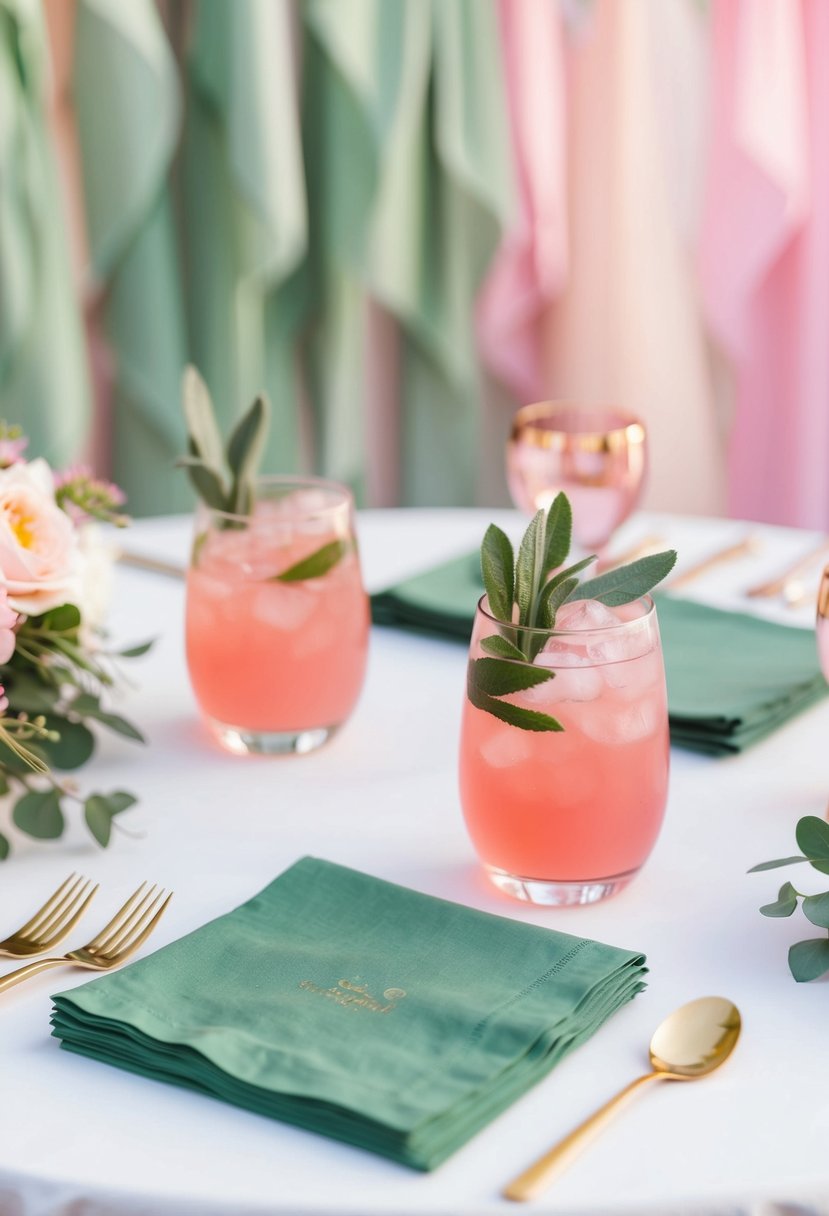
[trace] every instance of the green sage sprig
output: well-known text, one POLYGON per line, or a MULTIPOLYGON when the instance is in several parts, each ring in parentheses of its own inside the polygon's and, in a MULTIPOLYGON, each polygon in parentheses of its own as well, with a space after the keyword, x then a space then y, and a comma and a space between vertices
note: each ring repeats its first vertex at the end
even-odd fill
POLYGON ((572 540, 572 507, 564 492, 558 494, 546 512, 539 509, 524 534, 516 557, 510 540, 496 524, 489 525, 481 546, 481 571, 490 611, 498 621, 499 633, 483 639, 480 645, 488 657, 469 661, 467 688, 471 704, 512 725, 531 731, 562 731, 562 725, 555 717, 499 699, 531 688, 556 677, 553 669, 531 665, 555 628, 557 613, 564 603, 577 599, 593 599, 615 608, 644 596, 672 570, 677 556, 674 549, 651 555, 581 582, 578 575, 598 559, 594 553, 566 567, 572 540))
MULTIPOLYGON (((184 467, 197 494, 208 507, 230 515, 245 517, 252 514, 256 500, 256 482, 267 438, 270 421, 270 407, 266 397, 259 394, 236 426, 224 446, 211 396, 203 379, 195 367, 189 364, 184 373, 182 388, 182 402, 188 433, 188 455, 179 459, 178 466, 184 467)), ((350 546, 346 541, 338 539, 324 545, 279 574, 273 580, 287 583, 322 577, 348 552, 350 546)), ((193 549, 193 562, 197 563, 206 535, 196 537, 193 549)))
MULTIPOLYGON (((801 854, 761 863, 751 868, 748 873, 760 872, 792 864, 807 862, 820 873, 829 875, 829 824, 816 816, 805 816, 798 821, 795 835, 801 854)), ((763 915, 776 918, 792 916, 800 899, 802 912, 813 925, 829 931, 829 891, 813 895, 807 895, 796 890, 790 881, 781 886, 776 900, 759 908, 763 915)), ((796 982, 805 982, 820 978, 829 971, 829 932, 819 937, 807 939, 791 946, 788 955, 789 968, 796 982)))
POLYGON ((252 511, 255 499, 255 482, 264 449, 269 424, 270 406, 265 396, 258 396, 236 425, 224 447, 222 441, 210 393, 203 379, 195 367, 190 365, 185 369, 182 387, 182 402, 188 433, 189 456, 179 458, 178 465, 185 468, 195 491, 208 507, 227 513, 244 516, 252 511))

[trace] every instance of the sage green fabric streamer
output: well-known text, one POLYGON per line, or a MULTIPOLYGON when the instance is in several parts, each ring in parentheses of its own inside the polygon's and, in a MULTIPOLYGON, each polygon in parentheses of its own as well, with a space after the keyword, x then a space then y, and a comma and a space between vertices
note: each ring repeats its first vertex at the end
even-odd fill
POLYGON ((176 65, 153 0, 79 0, 76 23, 73 85, 83 168, 88 238, 95 277, 106 289, 106 324, 116 363, 113 428, 115 477, 126 490, 131 510, 137 515, 189 509, 193 500, 184 475, 173 473, 174 460, 185 451, 185 431, 180 405, 181 374, 187 358, 178 251, 168 178, 179 135, 181 109, 176 65))
POLYGON ((644 959, 641 954, 448 903, 328 862, 305 857, 240 908, 126 968, 54 997, 53 1030, 64 1048, 149 1077, 173 1083, 362 1147, 418 1169, 432 1169, 591 1036, 614 1012, 644 987, 644 959))
MULTIPOLYGON (((812 631, 780 625, 741 613, 725 611, 665 594, 656 597, 667 679, 671 741, 676 745, 711 755, 732 755, 752 746, 826 695, 827 687, 819 667, 812 631)), ((414 576, 372 597, 372 613, 374 622, 469 641, 477 600, 483 593, 478 553, 469 553, 414 576)))
MULTIPOLYGON (((478 450, 480 384, 474 345, 474 300, 485 270, 511 213, 513 195, 495 7, 472 0, 311 0, 303 10, 314 52, 306 57, 306 92, 317 123, 306 128, 306 156, 311 174, 314 153, 323 161, 326 189, 309 192, 321 198, 325 209, 320 220, 327 260, 347 269, 398 318, 405 334, 402 439, 404 501, 449 504, 473 501, 478 450)), ((355 427, 363 424, 355 406, 355 427)))
POLYGON ((262 468, 271 471, 297 471, 302 463, 299 422, 301 407, 295 347, 309 307, 302 287, 291 281, 307 253, 308 220, 302 158, 299 106, 291 48, 290 5, 261 0, 229 3, 225 0, 200 0, 195 7, 192 40, 187 60, 189 102, 182 154, 183 247, 185 252, 187 305, 192 357, 210 387, 222 427, 226 430, 260 390, 268 392, 273 408, 270 437, 262 468))
POLYGON ((92 411, 82 317, 76 296, 62 208, 61 190, 51 148, 46 112, 48 73, 47 34, 38 0, 0 0, 0 417, 22 426, 30 439, 29 456, 42 456, 58 467, 75 458, 86 437, 92 411))

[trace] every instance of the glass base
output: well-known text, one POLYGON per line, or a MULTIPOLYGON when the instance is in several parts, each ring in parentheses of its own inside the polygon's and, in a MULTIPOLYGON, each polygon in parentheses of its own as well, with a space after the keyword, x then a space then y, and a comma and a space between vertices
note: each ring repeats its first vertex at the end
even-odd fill
POLYGON ((306 754, 319 748, 336 733, 338 726, 330 726, 294 731, 273 732, 252 730, 222 723, 210 718, 206 718, 207 725, 216 739, 223 748, 237 755, 273 755, 306 754))
POLYGON ((600 879, 561 881, 520 877, 491 866, 485 866, 490 879, 502 892, 523 901, 545 906, 567 906, 592 904, 616 894, 625 888, 638 871, 634 870, 622 874, 600 879))

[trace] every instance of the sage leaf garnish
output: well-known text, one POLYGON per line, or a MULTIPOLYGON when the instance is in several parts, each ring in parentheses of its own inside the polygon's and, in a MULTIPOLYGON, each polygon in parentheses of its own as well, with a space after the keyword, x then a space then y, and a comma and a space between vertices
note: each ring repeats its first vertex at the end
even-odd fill
POLYGON ((470 677, 481 692, 494 696, 501 696, 531 688, 545 682, 554 677, 555 673, 550 669, 531 666, 523 662, 519 664, 512 661, 495 658, 482 658, 472 661, 470 677))
POLYGON ((523 729, 539 732, 562 731, 564 726, 550 715, 517 706, 509 702, 502 701, 481 691, 471 679, 468 683, 468 698, 475 707, 485 711, 508 724, 523 729))
POLYGON ((526 656, 518 647, 507 639, 499 635, 495 635, 482 639, 481 648, 490 654, 498 657, 512 659, 521 662, 525 661, 526 656))
POLYGON ((270 580, 288 583, 322 577, 340 561, 349 548, 347 541, 337 539, 326 544, 308 556, 302 559, 270 580))
MULTIPOLYGON (((786 865, 807 862, 820 873, 829 874, 829 823, 815 816, 805 816, 798 821, 795 834, 797 842, 804 853, 785 858, 761 863, 751 868, 748 873, 760 872, 786 865)), ((797 905, 797 900, 801 899, 801 909, 809 922, 819 928, 829 930, 829 891, 811 895, 796 891, 791 883, 785 883, 780 889, 777 900, 760 908, 762 914, 774 917, 792 915, 797 905)), ((788 961, 791 974, 797 982, 808 982, 829 973, 829 932, 824 936, 806 940, 793 945, 788 952, 788 961)))
POLYGON ((555 717, 499 700, 503 696, 526 690, 551 679, 555 672, 532 665, 555 629, 557 614, 562 605, 577 599, 596 599, 614 608, 645 596, 673 568, 677 554, 672 550, 650 556, 580 583, 579 574, 598 559, 592 554, 565 567, 572 539, 572 507, 564 493, 558 493, 546 512, 540 509, 525 530, 516 559, 510 539, 493 523, 487 529, 481 547, 481 570, 490 614, 497 620, 499 633, 480 639, 481 649, 490 657, 470 660, 468 677, 469 699, 474 706, 524 730, 563 730, 555 717), (527 672, 520 684, 517 670, 527 672))
POLYGON ((507 619, 511 612, 514 589, 514 556, 511 542, 504 532, 492 523, 485 534, 481 549, 481 568, 484 586, 492 613, 501 619, 507 619))
POLYGON ((594 599, 610 607, 617 607, 634 601, 648 592, 668 575, 675 565, 677 556, 676 551, 671 550, 646 556, 621 567, 606 572, 580 584, 576 592, 571 594, 570 599, 594 599))

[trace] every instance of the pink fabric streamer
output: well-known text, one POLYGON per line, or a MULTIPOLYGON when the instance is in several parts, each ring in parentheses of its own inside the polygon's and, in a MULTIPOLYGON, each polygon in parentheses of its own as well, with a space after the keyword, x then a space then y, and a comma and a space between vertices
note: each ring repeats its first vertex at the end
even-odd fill
POLYGON ((712 329, 736 365, 737 401, 729 454, 729 510, 735 515, 785 524, 822 528, 829 526, 829 279, 829 76, 825 69, 829 48, 829 6, 822 0, 717 0, 713 12, 713 55, 712 136, 700 252, 700 276, 705 307, 712 329))
POLYGON ((563 287, 567 273, 567 211, 565 169, 565 75, 562 22, 557 5, 549 0, 499 0, 499 14, 519 202, 517 223, 502 243, 477 301, 477 339, 484 362, 522 402, 543 397, 542 338, 541 318, 545 308, 563 287))

